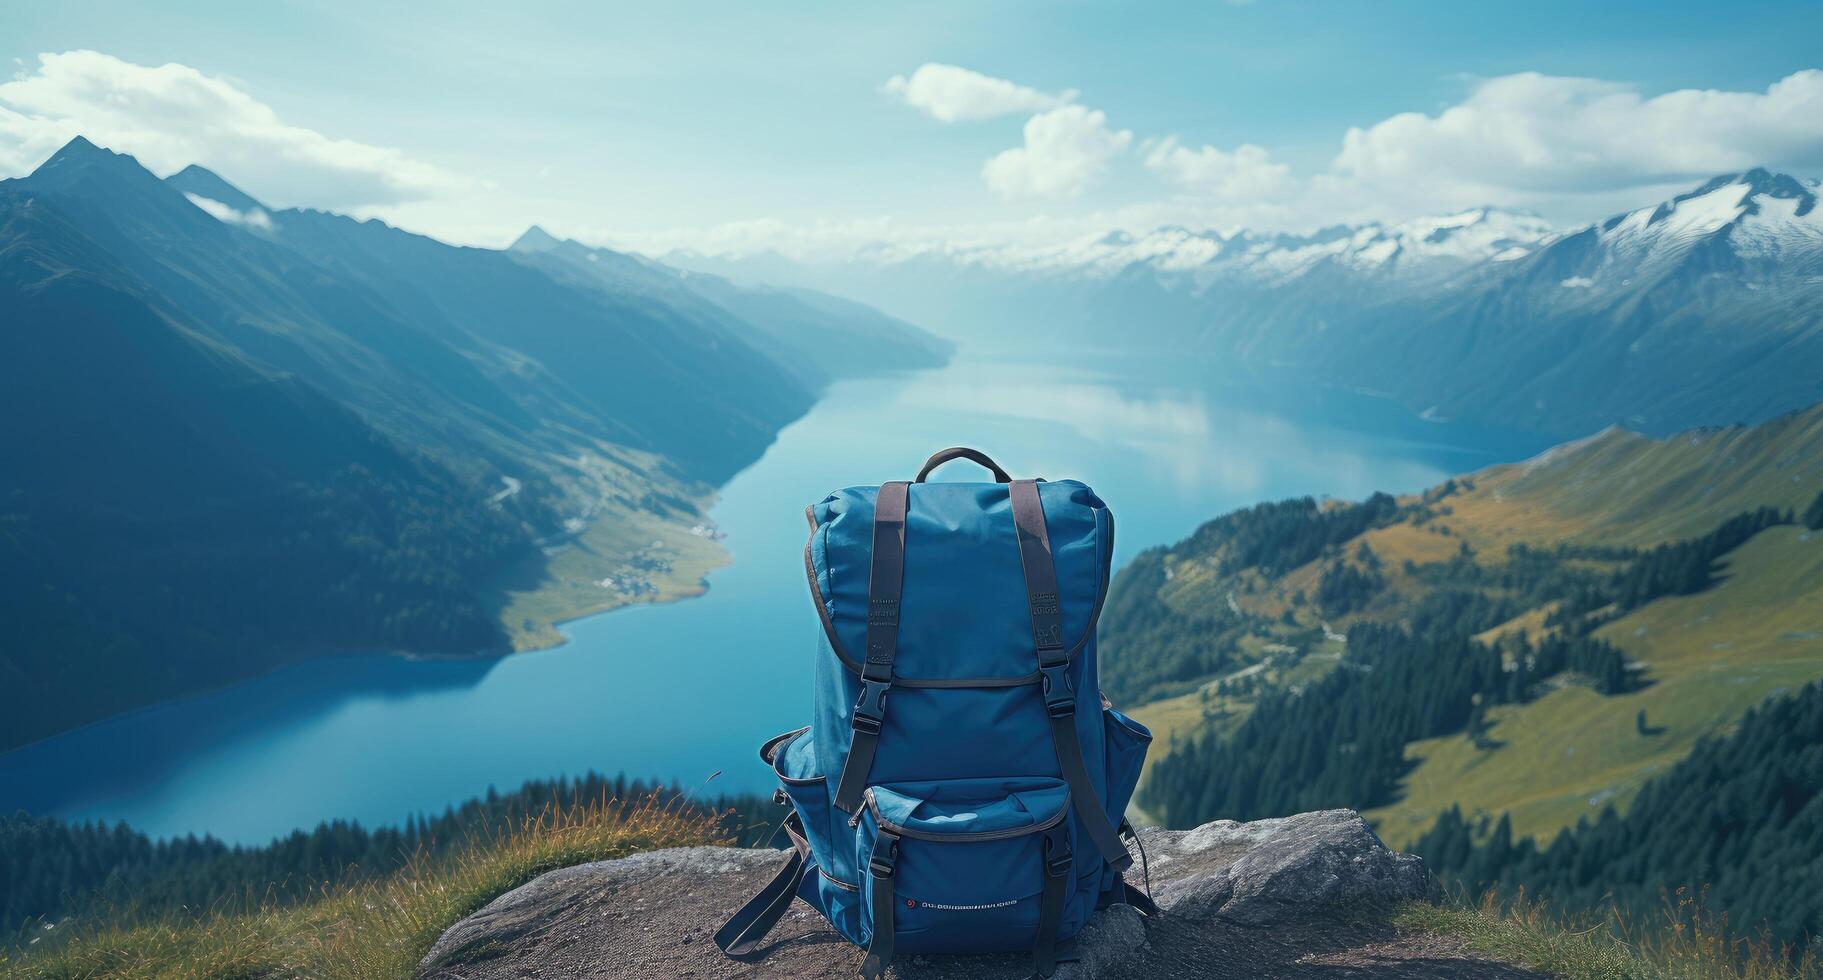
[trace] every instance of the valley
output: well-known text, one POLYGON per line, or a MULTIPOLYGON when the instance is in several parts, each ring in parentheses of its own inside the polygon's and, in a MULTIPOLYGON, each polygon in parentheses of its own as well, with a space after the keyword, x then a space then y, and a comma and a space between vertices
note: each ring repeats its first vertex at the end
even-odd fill
MULTIPOLYGON (((959 348, 879 309, 805 287, 756 284, 741 264, 674 255, 675 265, 528 230, 507 250, 456 248, 370 220, 266 205, 199 166, 163 178, 79 138, 26 178, 0 182, 0 298, 18 315, 0 337, 0 413, 39 422, 6 429, 0 527, 0 605, 19 642, 1 653, 0 806, 63 819, 127 820, 153 839, 201 831, 250 846, 327 818, 384 827, 496 786, 617 766, 745 797, 766 775, 738 767, 757 731, 796 723, 802 704, 800 507, 831 487, 901 477, 936 445, 992 446, 1015 470, 1088 478, 1122 513, 1117 576, 1102 619, 1104 691, 1159 733, 1135 811, 1172 826, 1341 806, 1361 808, 1390 845, 1418 848, 1463 882, 1572 888, 1558 842, 1587 840, 1610 856, 1651 845, 1625 821, 1635 804, 1658 806, 1752 717, 1823 676, 1823 406, 1814 403, 1814 186, 1762 171, 1717 178, 1688 195, 1569 234, 1489 208, 1401 225, 1282 237, 1166 230, 1037 254, 900 255, 843 288, 985 338, 959 348), (689 737, 677 737, 679 668, 717 681, 691 689, 689 737), (1734 414, 1754 424, 1671 429, 1734 414), (1044 324, 1045 357, 1021 338, 1044 324), (1566 431, 1597 433, 1538 452, 1566 431), (1114 324, 1131 344, 1100 346, 1114 324)), ((1754 831, 1756 846, 1790 848, 1783 831, 1754 831)))
POLYGON ((428 657, 493 656, 560 642, 552 624, 621 605, 701 593, 703 574, 726 559, 699 528, 715 488, 751 461, 834 380, 866 369, 779 354, 779 330, 818 331, 818 350, 865 338, 893 370, 940 365, 951 348, 914 327, 852 303, 800 293, 780 313, 775 297, 723 285, 711 299, 657 267, 638 285, 565 276, 528 253, 456 247, 384 225, 317 210, 271 208, 196 165, 161 179, 132 159, 76 137, 27 176, 0 182, 0 407, 10 422, 0 432, 0 608, 11 630, 0 663, 0 751, 158 701, 207 690, 293 663, 369 650, 428 657), (729 309, 751 302, 754 320, 729 309))

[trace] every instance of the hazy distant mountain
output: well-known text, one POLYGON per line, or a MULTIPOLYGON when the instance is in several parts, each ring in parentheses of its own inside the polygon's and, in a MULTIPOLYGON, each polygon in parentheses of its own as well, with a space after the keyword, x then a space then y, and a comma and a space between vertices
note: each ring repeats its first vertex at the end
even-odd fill
MULTIPOLYGON (((667 456, 695 478, 722 479, 755 458, 779 426, 807 408, 812 393, 732 322, 713 320, 648 295, 579 288, 529 268, 502 251, 454 247, 384 225, 321 211, 266 209, 204 169, 193 167, 172 176, 170 184, 196 199, 224 193, 267 217, 261 225, 240 227, 246 247, 313 264, 322 288, 335 294, 326 305, 306 295, 308 307, 291 315, 330 325, 342 338, 381 349, 351 365, 347 359, 274 355, 286 369, 298 371, 385 414, 418 417, 441 430, 454 414, 476 416, 482 427, 517 445, 552 421, 667 456), (358 385, 368 369, 386 373, 385 384, 358 385), (412 371, 419 377, 398 379, 396 371, 412 371)), ((252 312, 271 318, 275 296, 251 297, 252 312)))
POLYGON ((726 259, 674 252, 666 261, 738 277, 764 268, 773 279, 833 287, 958 334, 986 338, 1043 336, 1075 342, 1198 352, 1220 363, 1291 370, 1322 381, 1389 393, 1414 409, 1567 435, 1582 434, 1619 421, 1655 434, 1697 424, 1755 421, 1823 399, 1823 217, 1816 209, 1817 183, 1758 170, 1715 178, 1687 195, 1563 234, 1534 217, 1484 208, 1399 224, 1341 227, 1301 236, 1160 229, 1141 235, 1118 233, 1053 248, 879 246, 837 263, 795 266, 775 254, 726 259))
POLYGON ((817 385, 833 378, 940 365, 948 359, 955 346, 867 305, 807 289, 778 289, 763 285, 739 286, 719 275, 685 271, 642 257, 557 239, 534 225, 509 248, 509 254, 560 279, 588 284, 611 291, 652 296, 709 320, 727 322, 731 329, 752 331, 763 348, 776 353, 806 381, 817 385))
MULTIPOLYGON (((271 209, 200 166, 161 180, 134 161, 77 138, 26 178, 0 181, 0 568, 0 748, 153 700, 221 683, 297 657, 371 648, 460 654, 507 649, 496 592, 503 568, 537 566, 540 545, 646 510, 673 512, 759 456, 779 428, 803 412, 838 365, 808 377, 797 347, 690 291, 673 296, 561 275, 503 251, 453 247, 380 224, 317 211, 271 209)), ((908 345, 930 344, 913 328, 868 310, 818 321, 835 336, 850 322, 857 344, 889 336, 908 345)))
POLYGON ((1312 300, 1356 300, 1362 292, 1425 285, 1479 261, 1508 261, 1527 252, 1551 234, 1549 225, 1536 216, 1487 207, 1398 224, 1332 227, 1306 235, 1203 231, 1168 225, 1139 235, 1121 231, 1053 246, 886 243, 866 247, 841 260, 799 263, 772 252, 723 257, 678 250, 664 256, 665 263, 744 281, 794 282, 862 297, 955 336, 988 343, 1015 338, 1042 337, 1094 344, 1117 334, 1122 344, 1176 349, 1224 306, 1292 286, 1312 300))
POLYGON ((1344 342, 1307 333, 1280 349, 1331 378, 1349 373, 1416 406, 1434 405, 1444 415, 1470 415, 1548 430, 1583 433, 1617 421, 1656 434, 1692 425, 1758 421, 1823 399, 1823 214, 1815 210, 1815 185, 1760 170, 1715 178, 1689 194, 1557 237, 1511 262, 1472 265, 1435 291, 1398 297, 1339 324, 1349 331, 1344 342))

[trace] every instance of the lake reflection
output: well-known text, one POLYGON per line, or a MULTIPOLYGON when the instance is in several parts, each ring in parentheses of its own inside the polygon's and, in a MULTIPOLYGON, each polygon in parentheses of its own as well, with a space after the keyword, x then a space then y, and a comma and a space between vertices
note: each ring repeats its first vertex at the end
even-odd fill
MULTIPOLYGON (((767 775, 753 754, 760 741, 807 718, 811 652, 818 627, 802 575, 803 508, 835 487, 910 478, 928 453, 951 444, 982 447, 1016 475, 1079 478, 1093 485, 1118 516, 1117 559, 1185 536, 1212 515, 1264 499, 1306 494, 1359 498, 1375 490, 1410 491, 1460 472, 1542 449, 1545 440, 1422 420, 1387 402, 1284 380, 1227 378, 1204 362, 1101 352, 1053 365, 971 351, 944 370, 837 384, 807 416, 784 431, 763 459, 730 481, 714 514, 735 562, 711 576, 708 596, 679 603, 622 610, 573 623, 565 647, 490 663, 442 663, 369 656, 306 663, 218 692, 137 712, 0 756, 0 809, 125 821, 156 835, 206 832, 248 843, 331 817, 385 823, 527 779, 596 770, 670 779, 707 791, 767 789, 767 775)), ((977 480, 967 464, 953 465, 946 477, 977 480)))

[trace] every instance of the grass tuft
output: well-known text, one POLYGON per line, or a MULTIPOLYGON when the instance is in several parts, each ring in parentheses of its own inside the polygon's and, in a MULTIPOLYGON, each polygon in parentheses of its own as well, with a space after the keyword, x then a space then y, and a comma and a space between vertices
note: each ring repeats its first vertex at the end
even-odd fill
POLYGON ((1564 915, 1523 893, 1507 899, 1490 892, 1477 901, 1408 904, 1393 915, 1396 925, 1456 937, 1478 953, 1571 980, 1823 980, 1823 966, 1810 951, 1799 954, 1787 946, 1775 946, 1764 936, 1748 938, 1730 932, 1726 916, 1706 913, 1702 897, 1681 891, 1667 898, 1659 921, 1642 924, 1612 910, 1597 914, 1564 915))
POLYGON ((131 910, 43 927, 17 949, 0 948, 0 977, 39 980, 118 978, 137 980, 250 980, 254 978, 307 978, 319 980, 379 980, 408 977, 439 935, 449 926, 499 896, 553 869, 660 848, 717 842, 714 817, 654 798, 627 803, 603 798, 567 806, 553 805, 515 827, 489 833, 435 858, 418 856, 388 878, 326 888, 319 898, 300 904, 262 904, 250 910, 210 910, 198 914, 142 918, 131 910))

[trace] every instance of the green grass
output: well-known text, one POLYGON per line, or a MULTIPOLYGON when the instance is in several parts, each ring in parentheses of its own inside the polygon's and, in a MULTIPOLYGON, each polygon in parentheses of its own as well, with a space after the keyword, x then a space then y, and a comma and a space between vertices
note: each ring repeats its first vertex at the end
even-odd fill
POLYGON ((261 905, 249 911, 218 911, 141 921, 128 909, 99 919, 67 922, 37 933, 24 950, 0 951, 0 978, 23 980, 247 978, 321 978, 325 980, 404 980, 445 929, 494 898, 549 870, 658 848, 708 843, 714 830, 710 820, 651 802, 629 805, 606 801, 547 811, 519 827, 435 860, 417 861, 386 879, 327 890, 320 899, 300 905, 261 905))
POLYGON ((1658 922, 1642 925, 1607 914, 1561 918, 1545 905, 1520 896, 1514 901, 1500 901, 1490 895, 1477 902, 1413 903, 1395 910, 1391 921, 1404 928, 1451 936, 1482 956, 1529 967, 1568 980, 1819 980, 1823 973, 1812 953, 1796 958, 1761 941, 1731 935, 1725 920, 1706 915, 1698 899, 1682 895, 1671 897, 1658 922))
POLYGON ((1699 738, 1724 732, 1749 708, 1773 694, 1794 689, 1823 676, 1823 534, 1785 525, 1762 532, 1730 556, 1728 578, 1717 587, 1694 595, 1657 600, 1597 631, 1647 668, 1648 687, 1608 698, 1584 687, 1566 686, 1527 704, 1492 709, 1489 749, 1461 735, 1412 743, 1407 756, 1418 762, 1398 803, 1366 814, 1386 841, 1395 847, 1409 844, 1453 803, 1470 813, 1510 814, 1515 834, 1546 838, 1611 803, 1623 809, 1644 782, 1686 755, 1699 738), (1636 714, 1644 709, 1652 734, 1639 734, 1636 714))
MULTIPOLYGON (((1611 429, 1597 436, 1553 450, 1530 462, 1492 468, 1476 476, 1477 490, 1466 498, 1494 499, 1505 504, 1503 521, 1523 530, 1529 522, 1541 527, 1560 524, 1570 539, 1621 544, 1647 544, 1705 533, 1727 516, 1764 505, 1803 511, 1823 483, 1823 409, 1818 406, 1752 427, 1735 426, 1687 432, 1659 440, 1611 429)), ((1463 498, 1450 498, 1460 511, 1463 498)))

